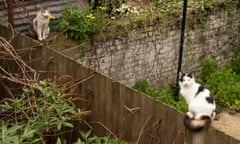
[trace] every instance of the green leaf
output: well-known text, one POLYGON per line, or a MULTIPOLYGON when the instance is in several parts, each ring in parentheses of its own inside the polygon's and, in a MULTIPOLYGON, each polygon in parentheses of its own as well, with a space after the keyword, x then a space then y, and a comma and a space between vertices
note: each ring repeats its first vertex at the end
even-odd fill
POLYGON ((62 144, 60 138, 58 137, 56 144, 62 144))
POLYGON ((63 124, 64 126, 73 128, 75 126, 71 123, 67 122, 63 122, 63 124))
POLYGON ((25 126, 24 132, 22 137, 25 138, 30 138, 34 137, 34 136, 37 131, 38 130, 34 129, 28 125, 27 126, 26 128, 25 126))
POLYGON ((16 124, 14 125, 8 129, 8 134, 15 134, 17 131, 18 130, 22 128, 24 126, 22 125, 16 124))
POLYGON ((57 127, 58 130, 61 130, 62 126, 62 122, 58 122, 57 127))

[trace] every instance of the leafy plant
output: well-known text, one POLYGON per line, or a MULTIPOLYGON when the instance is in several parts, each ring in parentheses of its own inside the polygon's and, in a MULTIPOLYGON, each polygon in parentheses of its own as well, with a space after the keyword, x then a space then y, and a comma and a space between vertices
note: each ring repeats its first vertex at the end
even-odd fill
POLYGON ((240 111, 240 89, 239 76, 235 74, 232 70, 226 67, 224 67, 224 68, 211 74, 207 80, 206 83, 210 88, 213 93, 217 96, 217 98, 216 100, 218 105, 222 107, 226 107, 234 111, 240 111))
POLYGON ((220 107, 225 107, 230 109, 231 110, 236 111, 240 111, 240 82, 239 84, 240 80, 239 70, 240 62, 238 56, 235 58, 232 63, 226 65, 221 69, 217 70, 217 65, 216 60, 212 59, 205 59, 202 63, 203 70, 202 73, 202 79, 205 85, 210 88, 211 92, 215 95, 217 104, 220 107))
POLYGON ((94 144, 92 143, 101 144, 127 144, 127 142, 123 141, 118 140, 120 139, 107 137, 105 136, 106 137, 90 136, 92 131, 91 130, 86 132, 81 131, 80 134, 81 134, 81 138, 80 138, 73 144, 94 144))
POLYGON ((73 126, 72 120, 81 120, 81 117, 77 116, 81 113, 84 114, 84 112, 79 109, 76 109, 74 103, 73 104, 74 99, 72 96, 73 88, 68 91, 59 86, 55 81, 44 80, 34 84, 30 87, 23 87, 23 93, 21 96, 12 98, 5 98, 1 101, 0 108, 1 117, 2 121, 1 128, 1 135, 0 142, 5 143, 11 143, 11 142, 24 144, 25 143, 45 143, 49 134, 61 136, 60 132, 62 131, 64 127, 72 128, 73 126))
MULTIPOLYGON (((5 98, 1 101, 0 106, 1 119, 0 136, 0 144, 34 144, 51 143, 62 144, 63 133, 66 133, 66 131, 74 127, 73 121, 80 120, 84 114, 88 114, 88 111, 82 111, 76 108, 75 104, 73 102, 80 99, 73 97, 76 87, 72 85, 75 83, 71 80, 69 80, 69 76, 64 75, 60 77, 55 81, 43 80, 38 82, 29 87, 24 87, 22 95, 18 97, 12 98, 5 98)), ((125 144, 125 142, 121 141, 116 138, 92 136, 90 131, 86 132, 80 132, 81 137, 74 143, 79 144, 91 144, 93 143, 104 144, 108 143, 113 144, 125 144)))
POLYGON ((149 85, 148 81, 146 79, 142 79, 138 81, 133 87, 135 89, 148 95, 153 97, 158 100, 162 101, 164 103, 174 107, 179 110, 183 112, 186 112, 187 110, 187 106, 184 99, 181 96, 179 100, 180 101, 175 101, 174 98, 174 93, 173 89, 170 84, 166 84, 163 89, 160 89, 149 85))
POLYGON ((217 63, 215 59, 207 58, 208 59, 204 59, 201 63, 202 69, 201 78, 203 82, 207 82, 206 81, 211 74, 216 72, 217 71, 217 67, 218 67, 217 63))
POLYGON ((240 46, 238 46, 234 49, 235 53, 235 57, 231 63, 229 65, 229 69, 230 67, 233 71, 234 72, 237 74, 240 74, 240 46))
POLYGON ((105 7, 99 7, 95 10, 89 9, 91 8, 83 9, 82 9, 76 6, 74 6, 71 4, 70 4, 66 7, 65 7, 62 18, 60 22, 60 24, 63 29, 67 29, 68 36, 72 39, 75 40, 80 40, 85 39, 100 31, 100 29, 104 27, 106 14, 105 13, 105 7))

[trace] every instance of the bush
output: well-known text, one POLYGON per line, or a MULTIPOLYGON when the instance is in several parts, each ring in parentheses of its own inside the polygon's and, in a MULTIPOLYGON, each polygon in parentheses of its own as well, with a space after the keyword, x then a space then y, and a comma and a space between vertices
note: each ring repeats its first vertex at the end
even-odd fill
MULTIPOLYGON (((201 83, 210 89, 211 93, 216 97, 216 102, 218 107, 221 108, 227 108, 233 111, 240 112, 240 79, 239 70, 240 62, 239 58, 236 58, 233 62, 233 63, 226 65, 221 69, 218 70, 218 66, 216 60, 212 59, 206 59, 202 61, 202 79, 198 79, 197 81, 201 83)), ((187 106, 182 96, 178 102, 174 101, 173 92, 173 91, 172 87, 168 84, 167 83, 163 89, 161 89, 161 90, 155 87, 150 86, 147 80, 145 79, 141 79, 132 87, 136 89, 138 89, 137 90, 155 98, 169 105, 174 107, 183 112, 187 112, 187 106)))
POLYGON ((240 74, 240 46, 238 46, 234 49, 235 51, 235 57, 233 61, 229 64, 229 69, 230 67, 233 71, 234 72, 237 74, 240 74))
POLYGON ((133 87, 133 88, 150 96, 166 104, 174 107, 179 110, 183 112, 187 112, 187 106, 183 97, 180 97, 179 101, 175 101, 174 98, 174 91, 171 85, 167 83, 163 89, 161 89, 154 87, 150 86, 147 80, 146 79, 142 79, 137 82, 136 83, 133 87))
MULTIPOLYGON (((47 141, 47 134, 58 135, 63 129, 63 127, 67 127, 72 128, 73 126, 72 120, 76 120, 81 117, 76 117, 76 114, 82 111, 79 109, 75 109, 72 101, 72 97, 64 97, 64 92, 55 82, 44 80, 34 84, 30 87, 23 88, 23 93, 21 96, 12 98, 6 98, 1 101, 0 108, 1 117, 2 121, 1 125, 0 134, 3 137, 0 137, 0 143, 9 144, 13 141, 16 143, 43 143, 47 141)), ((54 139, 54 137, 51 138, 54 139)))
MULTIPOLYGON (((0 125, 0 144, 11 144, 15 143, 28 144, 33 144, 52 143, 61 144, 61 138, 65 139, 64 134, 71 131, 74 126, 73 121, 77 121, 81 122, 83 116, 89 112, 87 111, 82 111, 75 107, 74 101, 80 99, 73 98, 75 87, 69 88, 70 81, 59 81, 61 84, 61 86, 54 81, 44 80, 34 84, 30 87, 23 88, 23 93, 21 96, 13 98, 5 98, 0 101, 1 127, 0 125)), ((122 144, 126 143, 123 141, 119 141, 117 138, 90 136, 90 132, 85 133, 80 131, 81 136, 75 144, 101 143, 122 144)), ((64 76, 59 78, 60 79, 64 80, 64 76)))
POLYGON ((239 75, 240 73, 240 58, 236 59, 234 59, 229 66, 230 66, 230 67, 233 71, 235 73, 239 75))
POLYGON ((206 86, 210 88, 211 93, 216 96, 216 101, 218 106, 221 107, 229 108, 231 110, 236 111, 240 111, 240 79, 239 70, 240 62, 239 58, 236 57, 233 61, 232 63, 226 65, 221 69, 217 70, 217 65, 216 60, 212 59, 207 59, 203 60, 202 65, 202 70, 203 68, 202 75, 202 80, 206 86))
POLYGON ((223 107, 229 108, 231 110, 240 112, 240 90, 239 75, 238 75, 232 71, 233 70, 227 67, 223 67, 222 69, 211 74, 206 81, 206 85, 210 88, 211 92, 217 97, 216 101, 218 106, 223 107))
POLYGON ((91 132, 92 131, 87 131, 89 132, 80 132, 81 138, 80 138, 73 144, 127 144, 127 142, 123 141, 118 140, 120 139, 107 137, 105 136, 106 137, 90 136, 91 132))
POLYGON ((74 40, 80 40, 85 39, 100 31, 100 30, 104 25, 106 23, 105 18, 106 14, 105 13, 105 7, 99 7, 95 10, 93 10, 89 8, 85 9, 81 9, 78 7, 71 4, 69 4, 64 10, 63 15, 61 19, 60 24, 63 29, 67 29, 67 33, 70 38, 74 40))
POLYGON ((206 81, 211 74, 216 72, 217 71, 217 67, 218 67, 217 63, 215 59, 211 59, 207 58, 209 59, 205 59, 201 62, 202 70, 201 80, 204 82, 206 82, 206 81))

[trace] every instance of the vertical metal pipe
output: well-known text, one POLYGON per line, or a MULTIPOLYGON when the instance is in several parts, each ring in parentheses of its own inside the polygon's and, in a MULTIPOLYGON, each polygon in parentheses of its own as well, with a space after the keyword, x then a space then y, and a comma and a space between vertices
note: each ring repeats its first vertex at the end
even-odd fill
POLYGON ((13 0, 6 0, 7 2, 7 8, 8 16, 8 20, 10 27, 15 28, 14 19, 13 4, 13 0))
POLYGON ((178 64, 177 75, 176 82, 175 97, 175 101, 178 101, 179 99, 179 83, 178 85, 179 77, 179 72, 181 71, 182 61, 183 48, 184 42, 185 26, 186 20, 186 16, 187 4, 187 0, 184 0, 183 9, 182 23, 181 28, 181 35, 180 42, 179 55, 178 64))

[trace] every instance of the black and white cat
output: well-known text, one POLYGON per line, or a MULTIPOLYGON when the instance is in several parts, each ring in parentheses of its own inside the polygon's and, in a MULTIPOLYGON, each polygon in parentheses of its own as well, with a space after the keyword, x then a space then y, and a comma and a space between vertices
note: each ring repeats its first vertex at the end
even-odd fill
POLYGON ((215 115, 216 104, 214 99, 211 95, 209 90, 200 84, 196 82, 192 73, 184 73, 180 72, 179 75, 179 79, 180 93, 184 98, 186 101, 188 105, 188 111, 185 116, 184 119, 184 124, 187 129, 194 131, 199 131, 210 126, 212 120, 214 119, 215 115))
POLYGON ((33 20, 33 28, 36 33, 37 33, 38 39, 39 40, 41 41, 42 40, 46 39, 48 36, 50 30, 49 25, 50 17, 51 15, 48 9, 45 9, 41 8, 34 19, 33 20))

